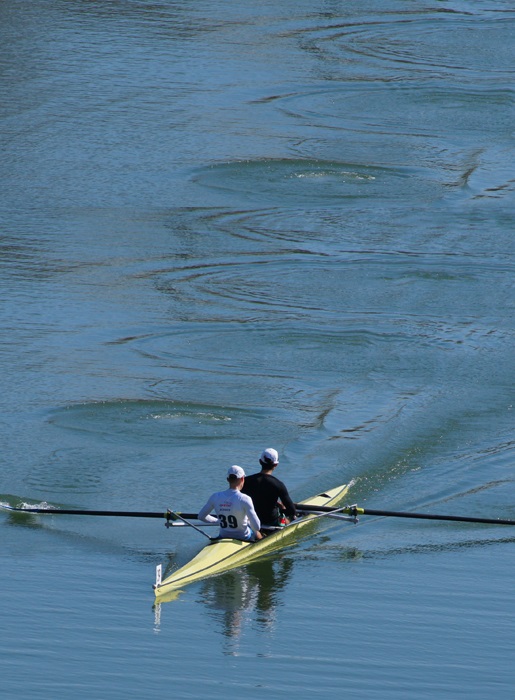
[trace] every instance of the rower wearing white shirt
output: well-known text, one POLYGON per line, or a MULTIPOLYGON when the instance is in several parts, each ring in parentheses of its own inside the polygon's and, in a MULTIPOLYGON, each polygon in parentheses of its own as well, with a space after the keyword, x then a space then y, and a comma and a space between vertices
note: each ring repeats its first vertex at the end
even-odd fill
POLYGON ((208 523, 219 523, 220 527, 219 537, 251 541, 262 538, 260 531, 261 523, 255 511, 251 497, 241 493, 245 478, 245 472, 241 467, 234 465, 228 469, 227 478, 230 488, 212 494, 205 505, 201 508, 198 514, 198 519, 208 523), (217 518, 210 514, 214 509, 217 518))

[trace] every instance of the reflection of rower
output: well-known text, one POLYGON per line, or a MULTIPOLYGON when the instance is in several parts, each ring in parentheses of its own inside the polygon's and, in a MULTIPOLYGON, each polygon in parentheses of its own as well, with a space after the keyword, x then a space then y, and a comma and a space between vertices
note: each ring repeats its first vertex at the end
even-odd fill
POLYGON ((256 562, 254 565, 249 565, 248 569, 258 583, 257 588, 257 596, 255 607, 258 614, 257 621, 265 628, 272 626, 275 621, 274 614, 278 604, 278 594, 284 587, 286 582, 290 580, 293 567, 295 563, 293 559, 285 558, 275 562, 269 561, 256 562))
POLYGON ((242 493, 249 495, 252 499, 257 514, 261 522, 261 527, 263 534, 267 534, 267 526, 273 528, 291 522, 296 516, 295 506, 284 483, 272 474, 280 461, 276 449, 268 448, 262 452, 260 459, 261 471, 246 478, 245 482, 242 488, 242 493))

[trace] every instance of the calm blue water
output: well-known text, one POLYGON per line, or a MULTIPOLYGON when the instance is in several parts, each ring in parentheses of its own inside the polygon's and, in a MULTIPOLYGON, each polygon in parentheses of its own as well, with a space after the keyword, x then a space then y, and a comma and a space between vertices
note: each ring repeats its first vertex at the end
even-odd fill
MULTIPOLYGON (((5 0, 0 5, 0 237, 1 502, 118 510, 197 510, 234 462, 254 471, 262 448, 273 445, 281 454, 279 473, 296 499, 353 480, 349 501, 374 508, 515 519, 514 458, 515 199, 514 138, 515 16, 512 4, 501 0, 466 2, 232 2, 5 0)), ((312 535, 269 559, 187 588, 176 600, 153 607, 154 566, 186 563, 204 542, 194 530, 167 530, 159 520, 55 516, 24 517, 0 514, 1 608, 0 673, 5 697, 120 700, 170 694, 177 698, 322 698, 349 692, 383 700, 513 698, 515 639, 513 580, 514 528, 363 517, 358 525, 323 521, 312 535)))

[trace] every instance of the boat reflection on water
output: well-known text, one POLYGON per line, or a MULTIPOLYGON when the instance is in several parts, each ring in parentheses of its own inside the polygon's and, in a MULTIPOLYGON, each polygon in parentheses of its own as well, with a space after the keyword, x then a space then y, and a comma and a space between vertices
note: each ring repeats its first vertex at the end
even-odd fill
MULTIPOLYGON (((279 559, 265 559, 205 580, 201 584, 197 600, 207 606, 209 613, 214 617, 224 636, 230 639, 238 638, 247 622, 253 621, 264 629, 271 629, 275 623, 275 611, 280 593, 286 585, 295 562, 289 557, 279 559)), ((175 589, 154 604, 154 631, 159 633, 161 624, 161 604, 177 600, 185 590, 175 589)))
MULTIPOLYGON (((281 595, 287 584, 292 578, 297 558, 287 556, 265 558, 219 575, 203 580, 196 591, 196 600, 206 606, 209 614, 216 622, 217 627, 230 644, 231 650, 227 653, 236 653, 234 646, 247 625, 252 625, 268 633, 273 631, 277 620, 276 612, 281 603, 281 595)), ((186 588, 173 590, 153 605, 155 618, 154 631, 159 633, 161 624, 161 604, 174 601, 187 592, 186 588)), ((338 549, 338 560, 354 560, 364 555, 359 549, 351 548, 338 549)), ((317 544, 318 549, 324 541, 323 537, 317 544)))
POLYGON ((254 624, 269 632, 276 624, 276 611, 281 593, 289 579, 295 562, 290 556, 280 559, 265 559, 242 568, 204 581, 200 593, 202 601, 207 607, 210 615, 214 617, 224 636, 230 639, 239 638, 246 624, 254 624))

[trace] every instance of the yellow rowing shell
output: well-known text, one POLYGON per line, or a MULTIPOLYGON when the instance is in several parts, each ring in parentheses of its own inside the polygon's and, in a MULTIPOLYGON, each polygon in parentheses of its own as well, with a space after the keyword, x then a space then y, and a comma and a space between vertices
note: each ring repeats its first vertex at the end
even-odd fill
MULTIPOLYGON (((154 585, 154 591, 157 599, 162 599, 166 595, 191 583, 223 572, 247 563, 265 554, 287 545, 294 534, 300 529, 318 517, 316 513, 310 513, 295 520, 290 524, 256 542, 247 542, 235 539, 225 539, 215 540, 206 546, 187 564, 154 585)), ((321 506, 337 506, 348 492, 349 485, 345 484, 302 501, 298 505, 321 506)))

